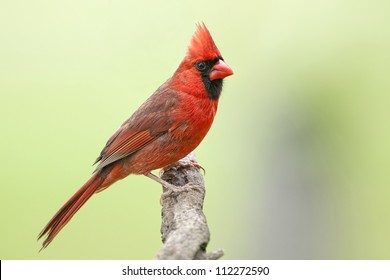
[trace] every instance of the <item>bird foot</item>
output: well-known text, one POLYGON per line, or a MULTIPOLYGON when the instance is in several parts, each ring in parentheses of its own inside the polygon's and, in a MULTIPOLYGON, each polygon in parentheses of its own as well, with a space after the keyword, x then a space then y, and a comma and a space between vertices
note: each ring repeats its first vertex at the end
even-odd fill
POLYGON ((160 200, 160 204, 162 204, 163 199, 164 199, 170 196, 174 193, 187 192, 191 190, 196 190, 200 192, 204 191, 204 188, 198 185, 194 185, 187 183, 186 185, 180 186, 176 186, 167 182, 159 177, 151 173, 148 173, 144 175, 146 176, 161 184, 163 186, 164 190, 163 194, 161 196, 160 200))

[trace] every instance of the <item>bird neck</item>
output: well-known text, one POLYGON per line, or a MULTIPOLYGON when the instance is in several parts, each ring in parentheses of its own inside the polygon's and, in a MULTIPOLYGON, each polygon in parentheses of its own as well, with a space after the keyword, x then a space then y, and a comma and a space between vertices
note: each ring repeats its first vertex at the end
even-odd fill
POLYGON ((222 79, 219 79, 211 81, 208 76, 204 76, 197 72, 192 69, 183 70, 179 68, 168 82, 172 87, 182 92, 185 92, 194 96, 204 99, 209 99, 218 102, 222 89, 223 82, 222 79))

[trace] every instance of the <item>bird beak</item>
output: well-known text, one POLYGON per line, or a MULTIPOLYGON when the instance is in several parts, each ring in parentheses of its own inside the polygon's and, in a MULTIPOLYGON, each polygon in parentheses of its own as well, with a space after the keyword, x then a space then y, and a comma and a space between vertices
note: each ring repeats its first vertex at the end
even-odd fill
POLYGON ((212 68, 209 75, 210 80, 222 79, 233 74, 233 70, 222 60, 220 59, 212 68))

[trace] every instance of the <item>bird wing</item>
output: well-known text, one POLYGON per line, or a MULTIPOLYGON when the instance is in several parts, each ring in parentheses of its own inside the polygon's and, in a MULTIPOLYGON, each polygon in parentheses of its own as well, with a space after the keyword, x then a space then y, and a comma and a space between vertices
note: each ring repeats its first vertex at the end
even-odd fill
POLYGON ((107 142, 100 155, 94 163, 100 162, 96 169, 97 171, 110 164, 134 153, 141 149, 146 145, 173 129, 172 114, 178 100, 176 91, 169 89, 164 90, 160 87, 130 118, 123 123, 107 142))
POLYGON ((124 131, 118 135, 118 137, 108 146, 104 148, 102 153, 98 159, 99 164, 96 170, 100 169, 137 151, 150 142, 154 139, 147 130, 137 132, 131 131, 124 131))

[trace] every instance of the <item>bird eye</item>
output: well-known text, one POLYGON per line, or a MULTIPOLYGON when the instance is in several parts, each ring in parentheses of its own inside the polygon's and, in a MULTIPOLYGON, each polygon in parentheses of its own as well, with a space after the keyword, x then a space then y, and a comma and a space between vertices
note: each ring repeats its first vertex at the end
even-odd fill
POLYGON ((199 61, 201 62, 198 62, 195 64, 196 68, 200 71, 204 71, 206 68, 206 63, 203 61, 199 61))

